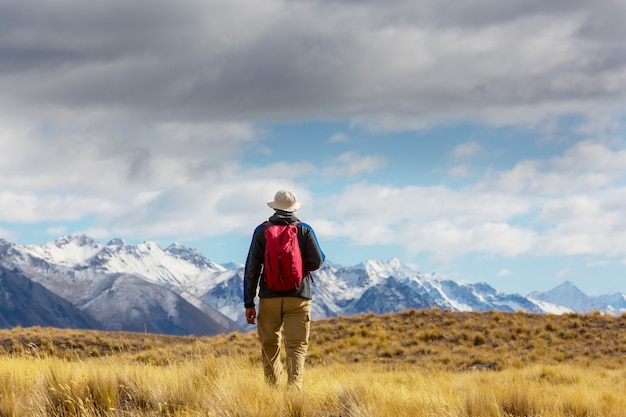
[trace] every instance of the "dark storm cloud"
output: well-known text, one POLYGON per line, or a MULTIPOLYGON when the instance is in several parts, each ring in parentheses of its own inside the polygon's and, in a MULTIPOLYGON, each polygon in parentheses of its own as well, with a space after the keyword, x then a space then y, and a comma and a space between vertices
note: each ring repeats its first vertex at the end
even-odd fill
POLYGON ((365 118, 372 116, 444 118, 484 116, 495 108, 515 112, 525 106, 565 107, 570 111, 583 111, 584 105, 610 103, 623 99, 626 78, 625 7, 621 1, 508 1, 485 0, 472 2, 424 1, 357 2, 297 1, 122 1, 90 2, 70 0, 62 1, 0 2, 0 86, 3 92, 0 107, 25 117, 52 117, 49 112, 97 112, 105 120, 110 117, 149 121, 283 120, 309 118, 365 118))

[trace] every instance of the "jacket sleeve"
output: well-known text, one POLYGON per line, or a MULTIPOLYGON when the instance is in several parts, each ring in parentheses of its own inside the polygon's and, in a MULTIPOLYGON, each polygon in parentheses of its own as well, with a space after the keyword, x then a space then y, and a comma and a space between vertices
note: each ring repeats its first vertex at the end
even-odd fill
POLYGON ((312 227, 305 223, 301 223, 304 238, 303 251, 303 260, 308 271, 315 271, 321 267, 325 259, 325 255, 321 249, 315 233, 312 227))
POLYGON ((263 225, 259 225, 255 230, 253 234, 252 240, 248 254, 245 267, 243 285, 243 294, 244 304, 247 309, 255 306, 254 300, 256 296, 260 277, 261 278, 264 253, 264 229, 263 225))

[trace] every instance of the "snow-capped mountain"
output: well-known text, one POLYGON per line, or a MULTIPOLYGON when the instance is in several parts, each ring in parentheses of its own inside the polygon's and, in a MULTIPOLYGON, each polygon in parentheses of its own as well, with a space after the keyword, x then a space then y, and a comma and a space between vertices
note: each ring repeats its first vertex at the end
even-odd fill
POLYGON ((127 245, 123 240, 117 239, 103 245, 86 236, 63 237, 43 245, 19 245, 0 240, 0 266, 18 272, 55 295, 70 303, 97 325, 93 327, 105 330, 147 331, 156 333, 208 335, 241 330, 240 326, 216 309, 200 300, 194 293, 204 289, 203 278, 228 271, 224 268, 211 263, 193 250, 184 251, 178 244, 164 250, 151 241, 136 245, 127 245))
POLYGON ((379 261, 368 261, 354 267, 337 267, 331 264, 324 265, 316 275, 316 283, 313 287, 316 300, 313 313, 318 315, 353 314, 370 311, 375 313, 394 312, 409 308, 427 308, 436 307, 457 311, 486 311, 491 310, 545 312, 537 304, 520 295, 501 293, 487 284, 459 284, 436 274, 421 274, 399 263, 398 259, 393 259, 386 263, 379 261))
POLYGON ((575 312, 583 312, 600 311, 611 314, 621 314, 626 312, 626 294, 619 293, 597 296, 589 296, 584 293, 569 281, 565 282, 554 288, 546 292, 534 292, 529 294, 529 298, 563 306, 575 312))
MULTIPOLYGON (((0 266, 36 283, 51 294, 70 304, 78 314, 98 329, 144 331, 172 334, 211 334, 248 329, 243 315, 243 266, 237 264, 221 265, 213 263, 196 250, 175 243, 164 249, 152 241, 131 245, 118 238, 102 244, 86 236, 62 237, 42 245, 17 245, 0 239, 0 266)), ((370 260, 355 266, 347 267, 326 262, 314 275, 313 294, 314 299, 312 315, 317 318, 366 312, 382 313, 434 307, 456 311, 524 311, 548 313, 589 310, 590 299, 595 303, 592 308, 612 313, 622 311, 626 306, 624 294, 600 297, 582 297, 569 287, 571 294, 566 298, 561 290, 542 294, 534 293, 527 297, 516 294, 505 294, 484 283, 461 284, 437 274, 422 274, 392 258, 389 262, 370 260), (582 299, 584 303, 565 302, 582 299)))

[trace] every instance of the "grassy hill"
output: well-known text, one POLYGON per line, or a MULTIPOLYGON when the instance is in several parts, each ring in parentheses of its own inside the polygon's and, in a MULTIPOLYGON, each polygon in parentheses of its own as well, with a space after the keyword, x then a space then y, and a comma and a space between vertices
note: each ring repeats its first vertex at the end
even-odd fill
MULTIPOLYGON (((410 310, 400 313, 380 315, 366 314, 313 321, 308 359, 311 366, 333 363, 356 363, 415 364, 433 369, 458 370, 487 366, 491 369, 519 368, 534 363, 554 364, 567 362, 583 364, 594 362, 610 367, 623 366, 626 362, 626 315, 619 317, 602 315, 598 313, 554 315, 492 312, 478 313, 464 313, 436 310, 410 310)), ((25 353, 44 354, 67 359, 116 355, 123 355, 160 364, 208 353, 219 356, 230 355, 257 357, 259 349, 255 330, 245 333, 234 333, 212 337, 175 336, 122 332, 110 332, 33 327, 19 328, 0 330, 0 354, 25 353)))
POLYGON ((616 317, 595 314, 553 316, 522 313, 459 313, 437 310, 411 310, 395 314, 342 317, 313 321, 304 392, 271 389, 263 383, 258 343, 255 331, 208 337, 182 337, 135 333, 43 328, 18 328, 0 330, 0 416, 384 416, 421 415, 444 416, 622 416, 626 405, 626 316, 616 317))

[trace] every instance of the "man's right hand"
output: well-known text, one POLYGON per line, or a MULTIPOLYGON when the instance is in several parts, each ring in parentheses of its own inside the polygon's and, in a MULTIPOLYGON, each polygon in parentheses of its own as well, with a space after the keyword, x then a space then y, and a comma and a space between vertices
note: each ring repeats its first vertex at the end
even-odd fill
POLYGON ((245 314, 246 316, 246 320, 248 324, 254 325, 257 315, 256 311, 254 307, 250 308, 246 308, 245 314))

